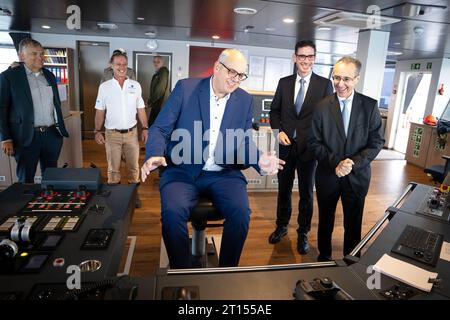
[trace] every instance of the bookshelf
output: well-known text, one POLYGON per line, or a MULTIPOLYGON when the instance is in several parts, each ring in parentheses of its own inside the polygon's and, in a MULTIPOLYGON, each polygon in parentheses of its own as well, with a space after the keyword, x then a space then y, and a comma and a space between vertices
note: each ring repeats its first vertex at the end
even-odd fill
POLYGON ((74 68, 73 49, 69 48, 44 48, 44 67, 54 74, 57 81, 63 115, 65 117, 69 115, 71 111, 75 110, 74 78, 73 74, 74 72, 74 68))

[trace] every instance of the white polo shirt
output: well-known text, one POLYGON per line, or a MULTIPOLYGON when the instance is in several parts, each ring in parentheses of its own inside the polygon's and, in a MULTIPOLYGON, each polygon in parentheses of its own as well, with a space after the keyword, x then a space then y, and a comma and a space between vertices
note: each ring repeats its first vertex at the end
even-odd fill
POLYGON ((114 78, 104 82, 99 86, 98 95, 96 100, 95 109, 102 110, 106 110, 105 124, 105 128, 110 129, 128 129, 133 127, 137 124, 136 115, 138 108, 145 108, 145 104, 142 98, 142 90, 140 85, 137 81, 130 79, 126 79, 122 88, 117 80, 114 78))

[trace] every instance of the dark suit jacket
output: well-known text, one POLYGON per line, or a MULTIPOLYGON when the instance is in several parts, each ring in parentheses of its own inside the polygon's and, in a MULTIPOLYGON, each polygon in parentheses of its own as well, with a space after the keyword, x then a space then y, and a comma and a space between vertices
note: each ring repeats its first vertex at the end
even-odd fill
MULTIPOLYGON (((11 139, 16 146, 30 146, 34 135, 34 114, 32 97, 26 74, 25 67, 21 64, 20 66, 9 69, 0 74, 0 140, 3 141, 11 139)), ((47 82, 52 86, 56 118, 55 120, 59 131, 62 136, 69 137, 64 124, 61 108, 61 104, 57 87, 56 78, 51 72, 44 68, 42 70, 47 82)))
MULTIPOLYGON (((297 149, 301 160, 306 161, 310 160, 314 157, 307 149, 307 142, 310 130, 312 116, 316 103, 325 97, 333 93, 333 88, 330 80, 312 73, 310 81, 300 113, 297 115, 294 102, 296 74, 286 77, 280 79, 276 91, 274 98, 271 105, 270 118, 271 129, 277 129, 286 133, 291 141, 295 128, 297 131, 297 149)), ((282 155, 285 148, 289 149, 291 147, 286 147, 280 144, 280 155, 282 155)))
POLYGON ((148 106, 151 107, 151 110, 149 118, 149 126, 153 124, 153 123, 160 111, 163 104, 167 99, 170 93, 169 76, 169 71, 164 65, 154 74, 151 81, 149 97, 148 102, 148 106))
POLYGON ((347 139, 345 135, 343 122, 338 99, 336 94, 327 97, 320 101, 315 110, 312 122, 312 134, 308 142, 308 146, 318 161, 318 166, 316 173, 317 182, 325 184, 337 181, 335 169, 340 161, 350 157, 354 162, 353 169, 348 176, 353 192, 360 197, 364 197, 368 191, 371 176, 370 163, 377 155, 384 145, 384 139, 382 135, 381 119, 376 100, 355 92, 353 100, 347 139))
MULTIPOLYGON (((149 131, 149 137, 146 147, 146 159, 155 156, 165 156, 168 160, 168 165, 161 179, 160 186, 176 179, 176 171, 180 170, 195 179, 200 173, 205 163, 202 155, 205 149, 209 144, 209 134, 202 138, 210 128, 210 78, 191 78, 178 81, 173 91, 149 131), (178 130, 173 136, 174 130, 178 130)), ((238 87, 230 96, 227 102, 220 129, 222 139, 218 139, 215 151, 215 162, 245 180, 241 170, 251 166, 260 171, 258 166, 259 154, 252 140, 253 97, 238 87), (242 134, 246 131, 246 135, 237 135, 228 140, 227 129, 241 129, 242 134)))

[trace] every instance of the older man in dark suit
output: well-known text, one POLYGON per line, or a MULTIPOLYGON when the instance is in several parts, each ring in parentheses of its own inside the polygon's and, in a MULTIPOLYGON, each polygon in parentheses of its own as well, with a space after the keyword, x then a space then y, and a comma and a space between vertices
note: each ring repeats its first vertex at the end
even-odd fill
POLYGON ((19 45, 19 53, 22 63, 18 66, 4 71, 0 76, 0 138, 3 152, 10 156, 14 155, 17 163, 17 174, 19 182, 33 183, 38 162, 40 161, 42 173, 48 167, 56 167, 63 141, 63 136, 68 137, 63 119, 60 100, 55 77, 51 72, 43 68, 44 56, 44 49, 39 42, 28 38, 21 41, 19 45))
POLYGON ((316 47, 312 41, 304 40, 296 44, 293 59, 297 67, 297 72, 293 75, 280 79, 274 98, 271 105, 270 118, 271 128, 279 130, 278 137, 280 158, 287 162, 284 169, 278 173, 278 195, 276 229, 269 237, 269 243, 274 244, 280 241, 286 234, 292 210, 291 198, 294 178, 296 169, 298 174, 300 200, 298 207, 298 230, 297 251, 301 254, 309 253, 309 246, 307 234, 310 230, 313 211, 313 194, 314 174, 317 163, 306 147, 308 137, 310 133, 311 120, 315 104, 325 97, 333 93, 331 81, 312 72, 312 68, 315 60, 316 47))
POLYGON ((376 100, 356 92, 354 88, 358 81, 361 64, 358 60, 351 57, 343 57, 334 65, 333 78, 336 94, 325 98, 318 104, 313 116, 312 129, 312 135, 307 145, 318 160, 318 166, 316 172, 316 192, 319 210, 318 245, 319 252, 318 261, 330 260, 332 256, 332 247, 331 242, 337 203, 341 197, 344 216, 344 256, 350 253, 361 239, 361 229, 365 197, 368 191, 371 174, 370 164, 382 148, 384 143, 381 126, 381 119, 376 100))

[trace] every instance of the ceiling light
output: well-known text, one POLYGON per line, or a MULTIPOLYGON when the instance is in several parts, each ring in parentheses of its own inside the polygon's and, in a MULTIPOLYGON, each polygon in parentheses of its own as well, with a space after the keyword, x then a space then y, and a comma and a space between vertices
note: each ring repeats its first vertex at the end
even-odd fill
POLYGON ((404 52, 396 51, 388 51, 387 54, 389 56, 396 56, 404 54, 402 53, 404 52))
POLYGON ((289 24, 294 22, 295 20, 291 18, 285 18, 284 17, 283 22, 289 24))
POLYGON ((275 28, 269 27, 265 28, 266 31, 275 31, 275 28))
POLYGON ((213 35, 212 38, 216 40, 221 38, 219 37, 221 36, 216 35, 213 35))
POLYGON ((137 17, 137 20, 142 21, 146 20, 145 19, 144 17, 137 17))
POLYGON ((320 26, 316 29, 319 31, 330 31, 331 29, 331 27, 325 26, 320 26))
POLYGON ((246 7, 237 7, 239 8, 234 8, 234 10, 233 11, 238 14, 249 15, 253 15, 257 13, 257 10, 252 8, 246 7))
POLYGON ((417 26, 413 28, 414 34, 418 36, 421 36, 424 32, 424 28, 419 26, 417 26))
POLYGON ((152 37, 156 37, 156 33, 157 35, 156 31, 148 31, 144 34, 147 36, 152 37))
POLYGON ((47 25, 42 25, 41 28, 46 29, 51 29, 51 27, 47 25))
POLYGON ((396 43, 393 43, 393 45, 400 45, 402 43, 398 42, 394 42, 396 43))
POLYGON ((114 23, 108 23, 102 22, 98 22, 97 25, 99 28, 104 29, 110 29, 108 30, 118 29, 118 26, 114 23))

